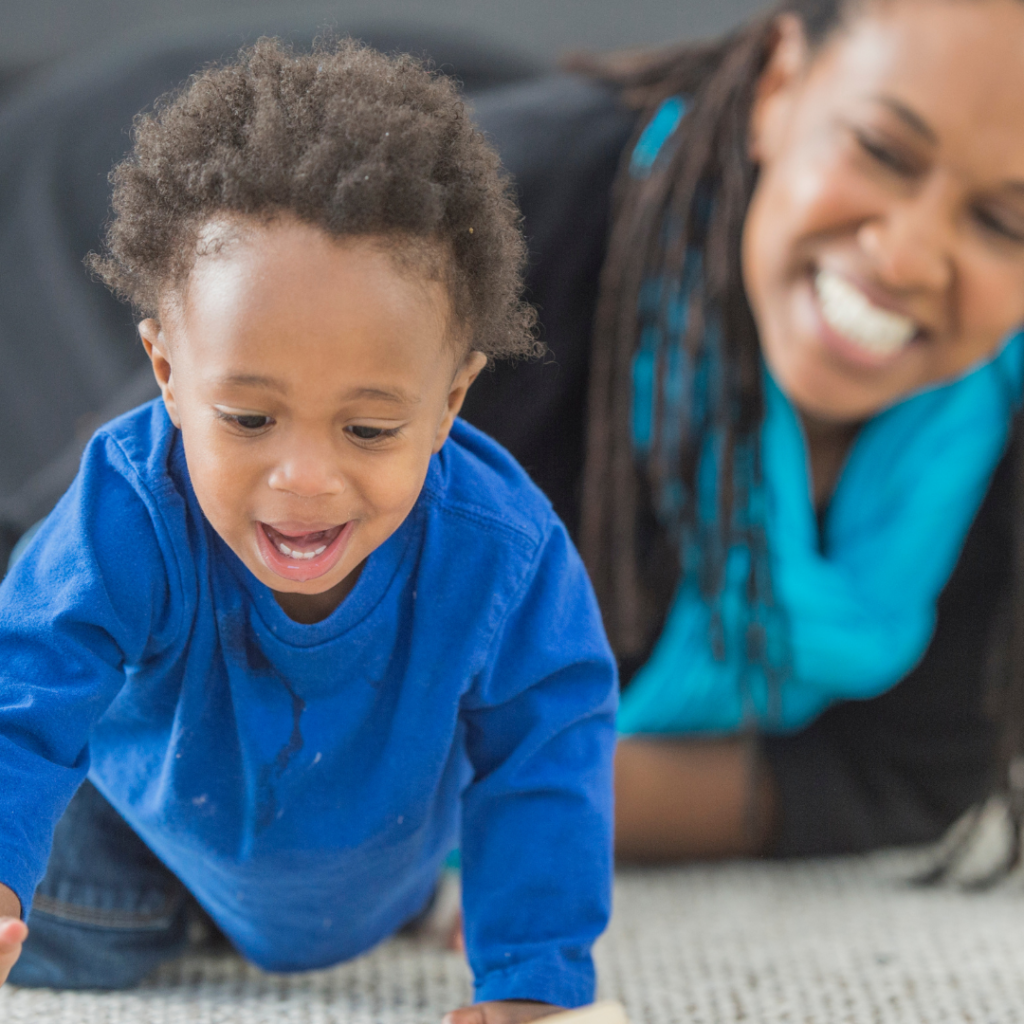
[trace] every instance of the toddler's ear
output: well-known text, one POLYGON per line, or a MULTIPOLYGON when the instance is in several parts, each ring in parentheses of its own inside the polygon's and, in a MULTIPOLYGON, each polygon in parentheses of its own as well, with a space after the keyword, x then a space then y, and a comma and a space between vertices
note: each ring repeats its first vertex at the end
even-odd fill
POLYGON ((454 420, 460 411, 469 388, 487 364, 487 357, 483 352, 473 350, 469 352, 460 364, 450 387, 445 414, 439 426, 432 450, 435 454, 443 446, 449 434, 454 420))
POLYGON ((167 341, 159 322, 151 317, 139 322, 138 329, 145 350, 151 361, 155 377, 161 392, 168 415, 176 427, 180 428, 180 420, 174 396, 173 376, 167 341))

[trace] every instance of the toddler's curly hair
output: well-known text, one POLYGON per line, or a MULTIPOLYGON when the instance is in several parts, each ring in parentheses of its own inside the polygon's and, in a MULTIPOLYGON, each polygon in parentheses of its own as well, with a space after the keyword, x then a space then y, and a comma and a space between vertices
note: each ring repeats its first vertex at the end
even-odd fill
POLYGON ((287 214, 324 230, 331 238, 376 237, 446 281, 456 320, 469 328, 471 346, 491 357, 535 355, 541 347, 534 337, 535 313, 521 298, 526 251, 512 189, 492 148, 471 122, 453 81, 408 56, 387 57, 353 40, 317 44, 311 53, 293 52, 274 39, 263 38, 228 65, 211 67, 193 76, 181 90, 159 99, 152 110, 135 118, 133 152, 111 172, 113 217, 107 229, 105 252, 87 257, 94 272, 143 316, 158 316, 161 299, 182 289, 196 259, 204 226, 221 215, 242 215, 264 220, 287 214))

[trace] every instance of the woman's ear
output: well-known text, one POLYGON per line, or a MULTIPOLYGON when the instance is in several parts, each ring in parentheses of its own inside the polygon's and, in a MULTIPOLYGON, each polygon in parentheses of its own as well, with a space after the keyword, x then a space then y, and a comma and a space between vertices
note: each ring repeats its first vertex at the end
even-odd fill
POLYGON ((469 388, 487 364, 487 356, 482 352, 474 350, 468 353, 462 361, 454 377, 449 391, 446 410, 437 432, 432 450, 435 454, 440 449, 447 439, 454 421, 460 411, 469 388))
POLYGON ((174 395, 174 385, 172 367, 167 340, 159 322, 151 317, 139 322, 138 330, 147 354, 150 358, 156 380, 160 389, 168 415, 176 427, 180 428, 180 421, 174 395))
POLYGON ((760 163, 774 156, 794 92, 794 87, 804 74, 809 54, 809 47, 803 23, 796 15, 786 13, 776 18, 770 56, 757 82, 750 116, 748 152, 754 163, 760 163))

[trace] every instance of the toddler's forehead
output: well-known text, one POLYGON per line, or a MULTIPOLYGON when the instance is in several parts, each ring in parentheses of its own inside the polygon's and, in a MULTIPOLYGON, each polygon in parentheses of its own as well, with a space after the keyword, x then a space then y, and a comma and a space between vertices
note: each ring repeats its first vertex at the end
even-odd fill
POLYGON ((333 256, 336 250, 351 250, 385 256, 395 274, 407 280, 425 284, 443 284, 452 306, 457 306, 456 295, 466 283, 458 280, 454 255, 450 243, 438 238, 423 238, 395 233, 378 233, 333 235, 318 224, 304 221, 292 212, 271 209, 259 215, 226 211, 210 218, 190 232, 188 260, 179 291, 187 291, 188 279, 221 261, 235 261, 250 264, 272 260, 276 252, 289 260, 296 251, 333 256))
POLYGON ((292 376, 315 382, 319 374, 337 375, 337 365, 323 354, 336 351, 337 359, 361 361, 378 341, 383 353, 376 375, 406 377, 417 372, 432 378, 439 360, 453 373, 471 348, 472 332, 453 295, 453 274, 438 247, 418 240, 376 236, 332 237, 319 227, 286 215, 267 219, 226 217, 208 222, 197 231, 192 268, 179 288, 168 290, 161 314, 170 335, 191 345, 194 368, 218 362, 230 348, 235 376, 258 372, 261 365, 291 360, 292 376), (429 353, 429 366, 416 358, 424 349, 429 353), (318 338, 325 344, 317 351, 315 343, 318 338))

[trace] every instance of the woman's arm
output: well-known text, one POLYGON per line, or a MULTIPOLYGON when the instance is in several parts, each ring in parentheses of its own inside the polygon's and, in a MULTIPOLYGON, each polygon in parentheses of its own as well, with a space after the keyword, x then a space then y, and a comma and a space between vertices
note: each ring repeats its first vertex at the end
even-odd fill
POLYGON ((615 765, 616 808, 615 833, 617 858, 627 861, 702 859, 760 854, 767 849, 774 819, 774 789, 768 775, 760 770, 749 740, 743 738, 705 739, 655 738, 651 737, 626 737, 619 743, 615 765))

